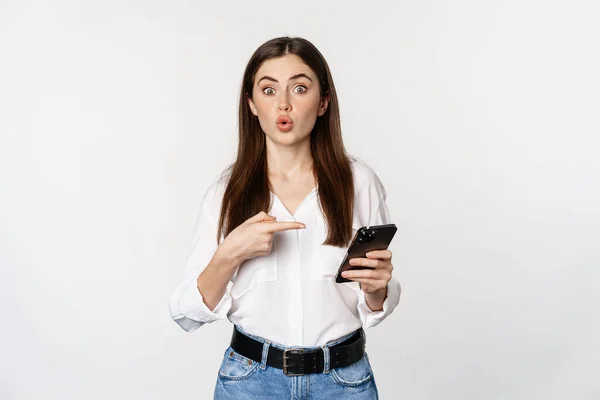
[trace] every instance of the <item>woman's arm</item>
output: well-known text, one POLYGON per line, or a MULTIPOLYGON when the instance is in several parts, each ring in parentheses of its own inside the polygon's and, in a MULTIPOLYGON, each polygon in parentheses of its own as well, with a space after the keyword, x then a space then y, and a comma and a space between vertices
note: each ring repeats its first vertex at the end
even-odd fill
MULTIPOLYGON (((393 312, 395 308, 399 303, 401 290, 399 282, 393 277, 392 272, 394 268, 391 262, 392 254, 390 250, 370 251, 366 258, 355 258, 359 261, 356 265, 367 265, 376 267, 378 271, 364 270, 345 271, 349 273, 348 278, 359 281, 356 277, 362 276, 366 278, 365 283, 361 283, 361 290, 359 291, 358 310, 365 329, 377 325, 393 312)), ((376 197, 375 193, 380 193, 381 197, 370 214, 369 225, 380 225, 392 223, 386 201, 386 192, 378 178, 374 180, 378 189, 371 197, 376 197)))
POLYGON ((210 201, 218 201, 218 197, 214 196, 214 185, 208 189, 203 198, 196 221, 192 240, 181 277, 177 287, 170 297, 169 306, 171 317, 184 331, 191 332, 208 323, 225 318, 231 306, 231 298, 229 293, 231 276, 235 270, 237 261, 233 258, 229 258, 216 241, 217 226, 215 222, 215 207, 210 206, 210 201))
POLYGON ((202 296, 204 303, 212 312, 226 292, 227 286, 235 272, 242 262, 226 250, 224 250, 220 245, 208 265, 200 274, 197 279, 197 287, 202 296))

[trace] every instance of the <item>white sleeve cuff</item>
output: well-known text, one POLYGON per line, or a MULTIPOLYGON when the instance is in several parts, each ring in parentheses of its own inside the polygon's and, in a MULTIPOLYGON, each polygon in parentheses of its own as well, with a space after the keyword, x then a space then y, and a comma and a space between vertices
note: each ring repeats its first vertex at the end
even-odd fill
POLYGON ((368 329, 377 325, 392 313, 392 312, 399 303, 401 288, 399 283, 393 276, 387 286, 387 295, 384 301, 382 310, 376 311, 371 310, 367 304, 365 294, 362 290, 359 290, 358 306, 357 306, 360 318, 364 329, 368 329))
POLYGON ((194 331, 206 323, 210 323, 217 320, 225 318, 231 306, 231 299, 228 289, 212 312, 205 303, 201 294, 197 287, 197 282, 196 278, 182 282, 181 284, 173 294, 170 301, 170 309, 171 317, 185 330, 189 332, 194 331))

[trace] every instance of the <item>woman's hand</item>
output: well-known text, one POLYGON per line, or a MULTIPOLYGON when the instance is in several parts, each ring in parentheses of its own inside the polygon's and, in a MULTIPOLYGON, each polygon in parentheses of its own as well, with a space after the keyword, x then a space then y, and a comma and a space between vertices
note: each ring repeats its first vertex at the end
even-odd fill
POLYGON ((277 222, 275 217, 270 216, 267 212, 262 211, 251 217, 242 223, 229 233, 221 244, 222 251, 241 262, 259 256, 267 255, 271 252, 273 239, 275 232, 291 229, 300 229, 305 228, 305 225, 299 222, 277 222))
POLYGON ((345 278, 359 282, 361 290, 367 294, 385 293, 388 283, 392 277, 393 266, 391 262, 392 254, 391 250, 377 250, 366 253, 367 258, 353 258, 349 260, 350 265, 357 266, 362 266, 373 267, 376 269, 352 270, 344 271, 341 275, 345 278))

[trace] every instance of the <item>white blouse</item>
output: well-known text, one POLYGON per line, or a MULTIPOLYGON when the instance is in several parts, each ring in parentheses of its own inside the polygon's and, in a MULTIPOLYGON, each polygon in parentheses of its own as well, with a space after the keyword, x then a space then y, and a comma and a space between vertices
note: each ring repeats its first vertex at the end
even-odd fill
MULTIPOLYGON (((327 235, 327 227, 318 203, 317 186, 304 199, 292 215, 277 196, 271 192, 271 208, 267 212, 279 221, 297 221, 305 224, 306 228, 275 232, 271 253, 244 261, 233 276, 224 295, 213 311, 206 306, 197 287, 197 278, 209 262, 217 248, 216 233, 226 181, 224 177, 212 183, 205 192, 195 226, 193 238, 180 282, 170 298, 170 312, 173 320, 189 333, 204 325, 226 317, 247 332, 286 346, 320 346, 362 327, 366 329, 377 325, 391 313, 400 301, 400 284, 394 277, 388 284, 382 311, 372 311, 368 306, 358 282, 335 283, 335 274, 349 247, 338 247, 322 244, 327 235)), ((363 162, 350 156, 355 185, 355 204, 352 224, 353 234, 361 227, 391 223, 386 200, 386 190, 375 172, 363 162)))

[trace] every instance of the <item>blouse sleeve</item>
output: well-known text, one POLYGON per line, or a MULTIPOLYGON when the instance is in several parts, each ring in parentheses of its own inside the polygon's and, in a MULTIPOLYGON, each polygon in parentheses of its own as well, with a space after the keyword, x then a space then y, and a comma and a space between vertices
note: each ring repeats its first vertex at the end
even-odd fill
MULTIPOLYGON (((384 301, 382 310, 378 311, 374 311, 370 309, 366 302, 365 295, 362 289, 358 291, 359 298, 357 307, 364 328, 366 329, 377 325, 392 313, 392 312, 399 303, 401 290, 399 282, 392 276, 387 286, 387 295, 384 301)), ((371 214, 369 225, 379 225, 392 223, 386 201, 386 195, 384 189, 383 196, 374 210, 371 214)))
POLYGON ((212 311, 207 307, 197 286, 197 279, 199 275, 206 267, 212 258, 218 247, 216 240, 217 226, 211 212, 212 207, 207 206, 211 197, 210 190, 205 193, 196 220, 192 242, 188 252, 184 268, 177 287, 170 297, 169 307, 172 319, 183 329, 188 332, 192 332, 205 324, 225 318, 231 306, 230 289, 233 283, 229 282, 227 289, 220 301, 212 311))

